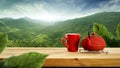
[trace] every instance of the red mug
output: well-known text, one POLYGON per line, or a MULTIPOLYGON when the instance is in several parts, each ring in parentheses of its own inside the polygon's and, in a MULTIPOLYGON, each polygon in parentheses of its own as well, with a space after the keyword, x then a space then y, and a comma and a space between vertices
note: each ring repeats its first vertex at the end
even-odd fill
POLYGON ((81 35, 77 33, 68 33, 64 35, 66 36, 62 38, 62 41, 61 41, 64 46, 66 46, 68 51, 71 52, 77 52, 79 47, 80 39, 81 35), (66 41, 66 42, 65 43, 65 41, 66 41))

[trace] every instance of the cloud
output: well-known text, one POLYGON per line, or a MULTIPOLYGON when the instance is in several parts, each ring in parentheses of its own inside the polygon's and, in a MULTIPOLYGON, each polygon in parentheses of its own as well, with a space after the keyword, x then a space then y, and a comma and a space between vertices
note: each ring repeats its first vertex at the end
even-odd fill
POLYGON ((98 5, 98 7, 89 9, 89 10, 84 12, 84 14, 89 15, 96 13, 103 12, 120 12, 120 6, 119 8, 120 4, 120 0, 107 0, 109 1, 100 2, 98 5))
POLYGON ((119 8, 120 4, 120 0, 111 0, 107 3, 104 3, 104 2, 100 4, 100 10, 103 11, 120 11, 120 6, 119 8))
POLYGON ((34 16, 38 17, 42 17, 42 15, 48 15, 48 14, 52 16, 60 18, 61 16, 61 19, 75 18, 73 17, 78 16, 78 14, 76 13, 80 12, 85 5, 84 3, 80 5, 79 6, 75 4, 75 0, 53 0, 55 1, 46 0, 42 1, 42 0, 40 1, 34 0, 37 1, 32 3, 33 0, 32 1, 30 0, 30 2, 27 1, 29 0, 14 1, 15 0, 9 1, 11 0, 7 1, 9 0, 4 0, 4 4, 5 2, 11 4, 10 7, 8 4, 9 8, 6 8, 6 7, 1 11, 0 12, 0 17, 9 17, 7 16, 17 18, 26 16, 28 17, 32 17, 36 18, 34 16))
POLYGON ((120 4, 120 0, 99 0, 95 1, 91 0, 90 1, 86 0, 0 0, 0 17, 15 17, 13 18, 25 17, 25 16, 27 17, 43 19, 43 18, 47 17, 53 19, 51 18, 58 20, 63 20, 75 18, 79 17, 83 17, 89 15, 100 12, 112 12, 117 11, 115 12, 120 12, 120 7, 119 9, 120 4))
POLYGON ((42 2, 41 4, 33 3, 34 4, 27 3, 23 2, 25 3, 20 3, 14 4, 14 6, 9 7, 11 8, 4 9, 1 11, 0 12, 0 16, 7 17, 7 16, 14 17, 21 17, 28 16, 34 14, 41 13, 45 12, 45 8, 44 10, 42 2))

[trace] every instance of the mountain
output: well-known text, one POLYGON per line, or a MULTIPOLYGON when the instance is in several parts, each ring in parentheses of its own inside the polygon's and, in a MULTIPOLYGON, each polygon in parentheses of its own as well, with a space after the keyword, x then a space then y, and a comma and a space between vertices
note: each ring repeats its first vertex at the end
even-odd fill
POLYGON ((42 24, 37 22, 38 23, 34 22, 35 21, 30 19, 24 18, 15 19, 9 18, 3 18, 1 19, 0 20, 1 21, 7 26, 11 27, 12 28, 25 29, 32 29, 30 28, 36 26, 42 27, 43 25, 42 24), (40 26, 40 25, 41 25, 42 26, 40 26))
POLYGON ((27 46, 25 45, 34 46, 32 45, 37 46, 48 46, 59 47, 64 46, 61 43, 61 38, 67 33, 80 33, 81 35, 81 40, 86 36, 88 31, 92 31, 92 28, 89 28, 89 24, 90 25, 94 23, 99 23, 105 26, 108 30, 110 32, 114 35, 116 35, 116 27, 120 21, 120 12, 101 12, 103 13, 98 13, 88 16, 80 18, 72 19, 64 21, 57 22, 53 25, 46 26, 46 25, 42 23, 46 23, 44 22, 36 20, 33 20, 29 18, 21 18, 17 19, 7 18, 1 18, 0 21, 0 31, 8 32, 9 39, 12 41, 12 45, 10 41, 10 43, 12 46, 13 44, 17 46, 19 45, 20 46, 27 46))
POLYGON ((8 29, 5 24, 1 21, 0 22, 0 31, 3 32, 9 31, 8 30, 8 29))
MULTIPOLYGON (((51 45, 55 45, 54 44, 57 46, 59 45, 63 46, 61 43, 61 38, 67 33, 80 33, 81 35, 81 42, 82 40, 86 35, 87 37, 88 31, 92 31, 92 28, 89 28, 89 24, 90 25, 94 23, 98 23, 103 25, 107 28, 109 32, 113 34, 114 36, 118 35, 116 33, 116 29, 119 22, 120 24, 120 12, 103 12, 101 13, 97 13, 86 17, 73 19, 57 23, 55 25, 51 26, 50 26, 46 28, 41 31, 43 34, 48 34, 52 39, 51 38, 52 42, 55 42, 51 45)), ((108 46, 110 46, 109 44, 108 46)))
POLYGON ((39 30, 46 26, 42 25, 43 24, 39 21, 37 21, 27 18, 11 19, 13 18, 1 18, 0 21, 0 27, 1 25, 0 30, 2 32, 7 32, 9 34, 9 38, 12 39, 18 39, 29 38, 29 35, 36 35, 36 32, 39 31, 41 31, 39 30))
POLYGON ((70 33, 72 32, 81 33, 81 34, 83 37, 88 34, 86 33, 90 30, 92 30, 92 28, 89 28, 89 25, 95 23, 100 23, 106 26, 109 31, 113 34, 116 35, 115 31, 116 29, 117 24, 120 23, 120 12, 104 12, 100 13, 97 13, 86 17, 73 19, 57 23, 54 25, 47 28, 43 30, 45 34, 47 31, 47 33, 50 32, 50 33, 53 32, 53 33, 58 32, 59 34, 59 32, 63 34, 71 32, 70 33))

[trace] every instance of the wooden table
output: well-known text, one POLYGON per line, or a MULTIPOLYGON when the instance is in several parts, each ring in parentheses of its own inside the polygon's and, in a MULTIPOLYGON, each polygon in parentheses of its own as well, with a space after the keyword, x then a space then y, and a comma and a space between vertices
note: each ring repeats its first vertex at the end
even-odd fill
MULTIPOLYGON (((105 48, 104 51, 108 51, 109 52, 108 54, 102 53, 92 53, 86 52, 88 53, 74 52, 68 52, 66 48, 50 48, 52 47, 46 48, 29 48, 31 47, 27 48, 29 47, 25 48, 24 47, 22 48, 15 48, 17 47, 13 48, 13 47, 11 48, 9 47, 5 49, 0 56, 0 60, 2 60, 6 58, 8 58, 12 56, 16 56, 27 52, 37 52, 46 54, 50 54, 49 55, 46 59, 44 65, 44 67, 84 67, 95 66, 99 67, 97 66, 102 66, 106 67, 104 66, 110 67, 108 66, 120 67, 120 48, 105 48)), ((80 49, 82 49, 81 47, 80 49)))

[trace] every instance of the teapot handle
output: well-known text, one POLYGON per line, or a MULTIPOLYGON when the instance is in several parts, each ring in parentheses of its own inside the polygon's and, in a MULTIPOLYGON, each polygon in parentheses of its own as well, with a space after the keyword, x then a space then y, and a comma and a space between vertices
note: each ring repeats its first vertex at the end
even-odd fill
POLYGON ((89 39, 91 34, 89 33, 93 32, 92 28, 94 24, 90 24, 88 27, 88 38, 89 36, 89 39))

